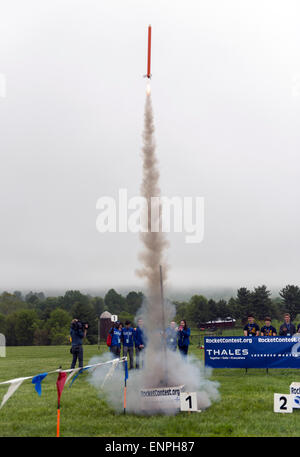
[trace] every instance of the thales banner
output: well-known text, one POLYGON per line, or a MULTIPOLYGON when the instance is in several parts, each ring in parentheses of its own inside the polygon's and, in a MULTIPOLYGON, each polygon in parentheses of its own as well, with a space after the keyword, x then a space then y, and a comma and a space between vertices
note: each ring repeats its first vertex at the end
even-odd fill
POLYGON ((283 337, 279 336, 269 337, 206 337, 204 339, 205 365, 215 368, 300 368, 300 335, 295 335, 291 337, 283 337))

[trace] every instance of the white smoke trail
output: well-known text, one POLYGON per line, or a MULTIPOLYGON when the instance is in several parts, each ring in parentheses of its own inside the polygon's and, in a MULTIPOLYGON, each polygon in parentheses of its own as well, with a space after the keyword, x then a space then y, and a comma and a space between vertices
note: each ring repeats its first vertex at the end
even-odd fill
POLYGON ((175 309, 173 305, 166 307, 162 301, 161 288, 161 279, 160 274, 162 274, 162 281, 165 281, 167 277, 168 266, 165 261, 164 252, 168 245, 168 241, 161 229, 161 207, 159 199, 160 195, 158 162, 156 154, 156 147, 154 137, 154 128, 152 102, 151 96, 150 85, 147 86, 145 108, 142 156, 143 162, 143 179, 141 189, 141 193, 147 203, 147 230, 141 233, 141 238, 143 245, 143 250, 140 254, 139 258, 144 267, 137 271, 138 275, 146 278, 147 298, 139 314, 142 317, 145 324, 145 330, 148 336, 147 346, 147 350, 145 354, 145 387, 155 387, 166 383, 167 371, 167 362, 165 349, 161 355, 162 343, 162 335, 165 329, 165 322, 170 321, 175 314, 175 309), (157 363, 156 358, 161 356, 163 354, 163 363, 157 363), (154 200, 153 197, 159 197, 154 200), (156 206, 152 203, 155 202, 156 206))
MULTIPOLYGON (((175 352, 166 348, 164 336, 165 328, 175 317, 175 306, 169 301, 162 298, 160 267, 162 267, 162 282, 167 279, 168 266, 165 261, 164 254, 168 244, 164 234, 161 229, 161 207, 157 198, 158 207, 154 208, 151 199, 160 196, 158 162, 155 149, 153 113, 150 87, 148 85, 146 95, 142 154, 143 162, 143 180, 141 188, 142 195, 147 202, 147 230, 141 233, 143 249, 139 257, 143 267, 136 273, 146 279, 147 292, 145 300, 135 319, 142 318, 147 339, 146 347, 141 353, 144 359, 142 368, 135 370, 130 370, 128 382, 127 397, 127 411, 139 414, 152 414, 157 412, 168 414, 177 412, 176 408, 169 410, 163 402, 156 402, 156 406, 145 411, 140 394, 141 389, 177 386, 184 385, 185 391, 197 392, 198 409, 204 409, 210 406, 212 401, 219 399, 218 384, 208 379, 209 372, 205 369, 199 359, 190 355, 183 359, 179 352, 175 352), (152 230, 153 226, 160 230, 152 230)), ((118 366, 109 382, 104 385, 104 391, 111 405, 118 411, 123 411, 123 394, 124 372, 118 366)), ((99 370, 91 376, 91 383, 97 387, 102 385, 106 373, 99 370)))

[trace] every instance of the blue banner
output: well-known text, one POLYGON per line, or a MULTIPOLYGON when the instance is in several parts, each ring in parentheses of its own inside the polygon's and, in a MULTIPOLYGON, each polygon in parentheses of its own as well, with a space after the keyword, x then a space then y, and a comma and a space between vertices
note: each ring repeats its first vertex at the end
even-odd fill
POLYGON ((204 340, 205 365, 215 368, 300 368, 300 335, 289 337, 278 336, 262 337, 205 337, 204 340))

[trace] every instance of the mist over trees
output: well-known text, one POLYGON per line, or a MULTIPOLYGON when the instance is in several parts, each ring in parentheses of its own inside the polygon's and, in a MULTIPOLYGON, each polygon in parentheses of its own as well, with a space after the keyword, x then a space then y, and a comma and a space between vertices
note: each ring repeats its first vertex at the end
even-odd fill
MULTIPOLYGON (((110 289, 103 297, 84 294, 77 290, 67 290, 64 295, 47 297, 43 292, 30 292, 24 295, 18 290, 12 293, 4 292, 0 295, 0 332, 6 336, 6 345, 54 345, 69 344, 69 334, 71 319, 77 318, 84 322, 88 322, 89 326, 86 340, 86 344, 96 344, 98 337, 98 320, 103 311, 108 311, 112 314, 117 314, 120 321, 130 320, 134 322, 135 315, 142 304, 144 297, 142 292, 131 291, 125 296, 119 293, 114 289, 110 289)), ((277 298, 271 298, 271 292, 264 284, 251 290, 243 286, 237 290, 236 295, 228 300, 221 299, 215 300, 196 293, 187 301, 174 301, 176 309, 176 322, 184 318, 193 329, 208 321, 230 317, 236 319, 238 325, 242 325, 247 319, 249 312, 253 313, 258 321, 262 321, 268 315, 275 319, 282 320, 283 312, 290 312, 293 321, 300 312, 300 288, 295 285, 288 285, 281 289, 277 298)))

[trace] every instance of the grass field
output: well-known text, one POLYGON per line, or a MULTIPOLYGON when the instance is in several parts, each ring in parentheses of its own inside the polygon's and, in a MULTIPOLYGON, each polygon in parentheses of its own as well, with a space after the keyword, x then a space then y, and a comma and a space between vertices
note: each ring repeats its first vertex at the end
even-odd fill
MULTIPOLYGON (((220 385, 220 400, 202 413, 180 413, 175 417, 159 416, 142 417, 129 414, 125 416, 114 412, 103 398, 99 398, 98 393, 88 382, 85 373, 79 376, 70 389, 66 386, 63 392, 61 402, 61 436, 68 437, 222 437, 295 437, 300 435, 300 410, 296 410, 291 414, 277 414, 273 412, 273 393, 288 393, 291 382, 300 380, 298 371, 294 370, 258 370, 226 369, 213 371, 210 379, 218 381, 220 385)), ((46 377, 42 384, 42 397, 38 396, 30 380, 25 381, 0 411, 0 437, 54 437, 56 433, 56 406, 57 402, 56 381, 57 375, 53 374, 46 377)), ((71 355, 67 346, 49 346, 35 347, 8 347, 6 357, 0 359, 0 382, 17 377, 30 376, 43 372, 57 369, 60 365, 66 369, 70 367, 71 355)), ((84 346, 84 365, 88 364, 91 357, 107 350, 103 345, 100 352, 96 346, 84 346)), ((190 350, 200 358, 203 358, 203 351, 193 344, 190 350)), ((0 386, 0 399, 6 393, 8 386, 0 386)))

